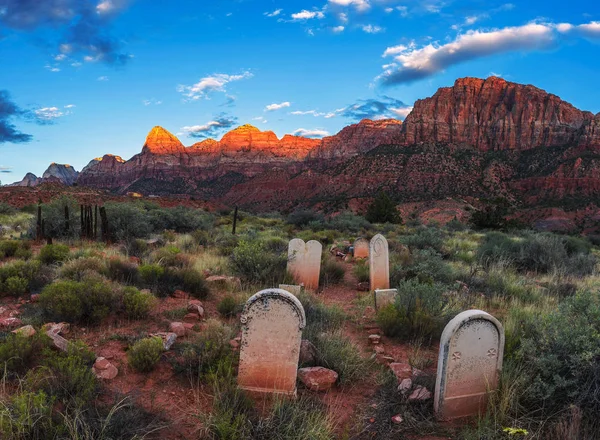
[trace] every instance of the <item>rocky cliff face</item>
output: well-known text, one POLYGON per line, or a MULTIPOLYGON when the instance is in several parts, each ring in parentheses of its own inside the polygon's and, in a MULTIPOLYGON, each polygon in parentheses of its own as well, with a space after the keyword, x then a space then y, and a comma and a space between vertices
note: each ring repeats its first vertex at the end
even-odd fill
POLYGON ((185 148, 178 138, 160 126, 155 126, 148 135, 142 150, 142 154, 158 154, 162 155, 167 154, 179 154, 185 152, 185 148))
POLYGON ((595 116, 591 113, 581 111, 556 96, 530 85, 524 85, 508 82, 498 77, 491 77, 485 80, 474 78, 457 79, 453 87, 440 88, 433 97, 417 101, 413 110, 405 120, 402 142, 407 145, 425 142, 439 142, 471 145, 480 150, 524 150, 539 147, 549 147, 580 143, 589 144, 598 144, 600 140, 600 115, 595 116))
POLYGON ((39 178, 32 173, 27 173, 21 181, 8 185, 9 186, 10 186, 33 187, 38 185, 41 181, 41 178, 39 178))
POLYGON ((51 181, 55 182, 59 182, 66 185, 71 185, 75 183, 79 174, 71 165, 65 164, 60 164, 52 163, 47 170, 43 173, 42 178, 42 182, 51 181))

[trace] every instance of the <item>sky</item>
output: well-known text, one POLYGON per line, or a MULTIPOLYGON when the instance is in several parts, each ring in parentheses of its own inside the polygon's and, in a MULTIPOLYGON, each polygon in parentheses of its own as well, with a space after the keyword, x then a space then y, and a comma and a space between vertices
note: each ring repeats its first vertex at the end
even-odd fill
POLYGON ((218 139, 226 132, 246 122, 281 136, 288 133, 316 137, 334 134, 345 126, 365 118, 405 118, 416 100, 430 96, 440 87, 451 86, 457 78, 499 76, 511 81, 536 85, 587 111, 600 112, 600 90, 597 85, 600 68, 600 3, 595 0, 510 0, 263 0, 0 0, 0 180, 4 183, 20 180, 28 171, 40 176, 51 162, 67 163, 80 170, 92 159, 110 152, 127 159, 140 152, 146 136, 153 126, 160 125, 178 136, 186 146, 210 137, 218 139))

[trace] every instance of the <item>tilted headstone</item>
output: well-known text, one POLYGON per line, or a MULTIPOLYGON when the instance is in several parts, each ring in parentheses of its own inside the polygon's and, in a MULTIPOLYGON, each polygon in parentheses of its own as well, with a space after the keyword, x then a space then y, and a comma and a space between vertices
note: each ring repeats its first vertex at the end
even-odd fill
POLYGON ((291 293, 296 296, 300 295, 302 291, 302 286, 298 285, 292 285, 280 284, 278 289, 282 289, 287 291, 291 293))
POLYGON ((397 289, 376 289, 374 292, 374 297, 375 309, 378 310, 390 304, 394 304, 398 293, 397 289))
POLYGON ((370 290, 383 289, 390 289, 389 272, 389 250, 388 243, 384 236, 380 234, 378 234, 371 238, 369 252, 370 274, 370 290))
POLYGON ((497 389, 499 376, 502 368, 505 335, 501 323, 491 315, 481 310, 470 310, 461 313, 449 322, 442 334, 440 345, 434 404, 437 420, 448 420, 477 415, 485 411, 489 394, 497 389))
POLYGON ((353 247, 354 251, 353 254, 354 258, 368 258, 369 256, 369 242, 367 239, 363 238, 358 238, 354 243, 353 247))
POLYGON ((303 285, 306 289, 315 290, 319 287, 319 281, 322 251, 322 246, 320 242, 313 240, 306 243, 302 239, 295 238, 290 241, 288 249, 288 264, 287 269, 293 276, 297 283, 303 285))
POLYGON ((261 393, 278 394, 294 396, 296 392, 296 380, 302 336, 302 329, 306 326, 305 312, 299 300, 293 295, 283 289, 266 289, 255 294, 247 301, 241 317, 242 331, 238 377, 238 387, 252 393, 261 393))

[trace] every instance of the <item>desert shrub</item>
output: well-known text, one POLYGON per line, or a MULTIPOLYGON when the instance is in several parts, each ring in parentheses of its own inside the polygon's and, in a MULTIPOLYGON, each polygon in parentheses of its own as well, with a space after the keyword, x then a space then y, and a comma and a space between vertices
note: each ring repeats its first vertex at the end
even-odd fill
POLYGON ((445 226, 447 230, 455 232, 465 231, 468 227, 467 225, 459 220, 455 217, 453 219, 448 222, 447 222, 445 226))
POLYGON ((109 202, 104 205, 107 215, 109 221, 110 231, 112 238, 118 241, 122 241, 135 238, 144 238, 150 235, 153 230, 152 224, 149 220, 148 213, 141 203, 125 203, 109 202))
POLYGON ((396 203, 392 201, 390 197, 384 192, 380 191, 375 198, 372 203, 368 208, 365 217, 368 222, 373 223, 384 223, 401 224, 402 222, 399 212, 396 207, 396 203))
POLYGON ((158 231, 171 230, 178 233, 187 233, 199 229, 208 229, 212 227, 214 220, 211 214, 198 209, 182 206, 178 206, 174 208, 161 208, 149 209, 148 214, 149 219, 154 231, 158 231))
POLYGON ((10 295, 14 295, 17 296, 25 294, 29 283, 27 279, 17 276, 7 278, 4 284, 6 292, 10 295))
POLYGON ((139 273, 139 278, 143 287, 153 289, 153 290, 157 289, 159 283, 165 271, 163 267, 157 264, 148 264, 146 265, 140 265, 138 269, 139 273))
POLYGON ((442 256, 434 250, 430 249, 417 249, 412 254, 412 259, 407 262, 400 262, 392 260, 390 272, 390 281, 393 286, 407 279, 416 279, 422 283, 431 283, 436 282, 449 283, 455 280, 455 275, 451 266, 443 260, 442 256))
POLYGON ((217 304, 217 310, 223 317, 228 318, 236 315, 237 309, 238 304, 236 298, 232 295, 227 295, 217 304))
POLYGON ((208 373, 216 374, 219 369, 230 362, 232 353, 229 342, 233 336, 233 329, 217 320, 209 319, 207 323, 206 329, 192 341, 179 344, 178 351, 181 356, 178 365, 176 365, 177 370, 186 374, 192 378, 197 378, 208 373))
POLYGON ((181 282, 180 286, 182 290, 188 293, 192 296, 199 299, 206 299, 210 293, 210 290, 203 274, 198 270, 191 268, 184 268, 172 271, 180 278, 181 282))
POLYGON ((233 251, 230 257, 231 266, 236 275, 247 281, 255 283, 268 284, 279 281, 284 279, 286 272, 286 265, 287 261, 285 253, 274 253, 267 250, 264 242, 257 240, 241 240, 233 251))
MULTIPOLYGON (((47 237, 58 238, 75 238, 79 237, 81 232, 80 211, 79 205, 76 200, 68 196, 62 196, 42 206, 42 214, 44 221, 44 232, 47 237), (69 216, 68 229, 65 216, 65 206, 69 211, 69 216)), ((36 221, 35 217, 31 219, 30 232, 30 236, 35 236, 36 221)))
POLYGON ((353 272, 359 282, 370 282, 370 269, 369 265, 367 261, 362 261, 358 260, 353 268, 353 272))
POLYGON ((142 373, 152 371, 160 359, 163 349, 163 343, 160 337, 151 337, 149 338, 141 339, 132 345, 128 352, 128 362, 133 368, 142 373))
POLYGON ((91 368, 95 358, 94 354, 82 343, 71 343, 67 353, 47 352, 39 369, 31 371, 26 378, 26 382, 30 388, 41 389, 50 395, 65 403, 77 406, 83 406, 89 404, 96 396, 98 382, 91 368))
POLYGON ((307 226, 310 222, 324 222, 324 216, 321 214, 313 211, 307 210, 298 210, 288 215, 286 222, 293 225, 297 227, 303 227, 307 226))
POLYGON ((40 304, 46 316, 51 319, 75 323, 97 323, 107 316, 114 307, 117 297, 117 293, 111 284, 97 279, 91 278, 81 282, 69 281, 58 281, 45 287, 39 298, 40 304))
POLYGON ((141 258, 147 254, 149 247, 146 241, 147 240, 139 239, 135 239, 127 240, 125 246, 126 246, 127 254, 131 256, 135 256, 136 257, 141 258))
POLYGON ((28 338, 20 334, 8 334, 0 344, 0 368, 4 371, 19 373, 23 373, 33 366, 38 359, 42 351, 48 344, 49 340, 47 336, 39 332, 28 338))
POLYGON ((154 264, 147 266, 143 266, 143 281, 142 286, 153 289, 161 296, 166 296, 171 294, 176 290, 182 290, 197 298, 202 299, 206 298, 210 293, 210 289, 207 284, 204 275, 196 269, 190 267, 186 268, 174 268, 170 267, 158 269, 154 264))
POLYGON ((364 217, 348 212, 344 212, 328 220, 327 224, 327 228, 340 231, 346 231, 352 233, 357 233, 364 229, 368 229, 371 228, 371 224, 364 217))
POLYGON ((17 213, 17 209, 13 207, 5 202, 0 202, 0 215, 12 215, 17 213))
POLYGON ((24 246, 20 246, 15 253, 15 258, 23 260, 28 260, 33 257, 33 251, 29 248, 24 246))
POLYGON ((510 204, 505 198, 497 198, 490 200, 484 201, 484 206, 480 209, 474 211, 471 216, 470 221, 473 227, 480 229, 502 229, 508 226, 510 223, 507 219, 507 217, 512 211, 510 204))
POLYGON ((155 297, 150 294, 142 292, 133 287, 126 287, 123 292, 123 303, 125 315, 132 319, 143 319, 147 317, 155 303, 155 297))
POLYGON ((86 273, 93 272, 104 275, 107 275, 107 270, 106 263, 101 259, 97 257, 85 257, 70 260, 64 263, 61 267, 59 273, 61 278, 77 281, 81 281, 86 273))
POLYGON ((535 316, 529 324, 528 332, 522 336, 516 356, 525 366, 525 370, 530 376, 530 385, 520 397, 529 409, 543 409, 549 415, 574 404, 583 408, 587 417, 596 417, 600 409, 600 336, 600 298, 596 292, 583 291, 559 304, 558 310, 547 315, 535 316))
POLYGON ((124 258, 116 257, 111 257, 106 263, 106 271, 109 278, 120 283, 129 284, 136 284, 139 280, 139 269, 137 264, 124 258))
POLYGON ((0 242, 0 257, 5 257, 7 258, 14 257, 16 253, 20 247, 20 242, 15 240, 4 240, 0 242))
POLYGON ((401 242, 406 245, 412 250, 417 249, 426 249, 430 248, 439 253, 442 253, 444 235, 442 230, 435 227, 430 227, 422 226, 417 228, 414 234, 402 237, 401 242))
POLYGON ((321 266, 319 284, 321 286, 325 286, 337 284, 343 281, 345 273, 345 269, 343 265, 331 258, 326 257, 322 263, 321 266))
POLYGON ((341 385, 354 383, 367 375, 368 371, 372 364, 369 360, 363 357, 359 348, 339 330, 330 332, 320 333, 312 336, 310 340, 316 347, 318 355, 317 364, 338 372, 339 377, 338 379, 341 385))
POLYGON ((403 340, 430 340, 439 334, 454 312, 448 308, 448 299, 444 296, 445 288, 443 284, 423 284, 414 279, 398 283, 398 294, 395 304, 389 305, 378 311, 377 320, 384 333, 388 336, 397 337, 403 340))
POLYGON ((0 406, 0 437, 7 439, 18 440, 41 440, 55 438, 59 432, 59 428, 53 420, 53 410, 55 398, 40 390, 35 392, 25 391, 17 393, 10 397, 7 402, 0 406))
POLYGON ((68 246, 59 244, 52 244, 50 245, 46 245, 40 249, 39 257, 40 261, 44 264, 52 264, 59 263, 64 261, 68 258, 70 250, 68 246))
POLYGON ((171 267, 182 268, 190 265, 190 261, 189 256, 183 253, 178 247, 174 246, 167 246, 156 251, 153 255, 153 261, 160 265, 164 267, 171 267))
POLYGON ((595 256, 590 253, 590 248, 584 241, 569 237, 563 237, 549 233, 525 233, 520 237, 514 238, 500 232, 493 232, 487 234, 477 253, 477 260, 484 268, 500 262, 508 262, 521 272, 529 271, 541 273, 555 272, 580 276, 588 275, 594 272, 597 261, 595 256))
POLYGON ((307 323, 303 333, 303 337, 310 340, 314 339, 320 333, 333 331, 339 329, 346 318, 344 311, 339 306, 329 306, 320 301, 313 295, 306 293, 302 293, 298 298, 302 304, 304 309, 307 323))

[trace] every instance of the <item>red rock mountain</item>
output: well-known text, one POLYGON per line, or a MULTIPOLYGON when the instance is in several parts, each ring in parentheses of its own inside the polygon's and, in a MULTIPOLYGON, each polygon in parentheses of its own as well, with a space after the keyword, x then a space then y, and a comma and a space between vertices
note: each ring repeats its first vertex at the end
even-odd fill
POLYGON ((172 134, 160 127, 153 127, 140 153, 125 162, 117 156, 108 155, 89 163, 77 178, 77 184, 123 193, 132 191, 148 195, 186 195, 262 211, 295 209, 300 206, 315 207, 328 211, 360 207, 382 188, 394 195, 399 201, 417 203, 447 200, 472 200, 502 196, 540 212, 542 207, 556 219, 556 209, 578 210, 600 218, 596 204, 600 191, 600 115, 579 110, 556 96, 530 85, 522 85, 492 77, 487 79, 465 78, 457 80, 453 86, 439 89, 432 97, 417 101, 404 122, 392 119, 375 121, 365 120, 345 128, 337 134, 319 140, 287 135, 280 139, 271 131, 262 131, 250 125, 241 126, 224 135, 220 141, 209 139, 186 147, 172 134))

